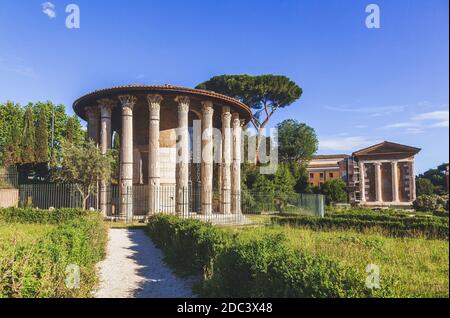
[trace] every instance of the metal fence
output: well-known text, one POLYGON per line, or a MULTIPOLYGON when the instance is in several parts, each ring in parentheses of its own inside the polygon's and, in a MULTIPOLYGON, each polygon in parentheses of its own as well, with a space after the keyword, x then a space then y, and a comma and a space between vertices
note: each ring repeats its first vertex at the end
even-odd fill
MULTIPOLYGON (((32 184, 20 185, 18 186, 19 192, 19 207, 31 207, 43 209, 49 209, 50 207, 57 208, 83 208, 83 202, 82 197, 75 184, 60 184, 53 183, 49 184, 32 184)), ((87 208, 92 208, 97 209, 99 208, 97 196, 93 195, 87 200, 87 208)))
POLYGON ((0 186, 16 187, 17 189, 18 183, 18 173, 16 167, 12 166, 9 166, 11 167, 5 168, 0 167, 0 186))
MULTIPOLYGON (((240 224, 249 223, 248 216, 254 215, 279 214, 302 214, 323 217, 325 208, 325 200, 323 195, 317 194, 292 194, 283 198, 263 193, 251 191, 243 191, 238 194, 230 195, 231 201, 240 202, 240 211, 232 211, 224 213, 220 199, 220 195, 218 191, 203 194, 211 197, 212 204, 210 213, 203 213, 201 201, 202 193, 200 185, 189 187, 182 192, 184 207, 178 210, 184 211, 178 215, 182 217, 197 218, 217 224, 227 223, 240 224)), ((171 185, 156 187, 154 196, 150 196, 149 185, 135 185, 126 189, 121 196, 118 185, 108 186, 108 196, 111 200, 111 207, 106 217, 113 219, 135 220, 144 219, 149 216, 150 206, 149 198, 152 198, 156 205, 153 210, 159 213, 176 214, 176 187, 171 185), (125 210, 130 209, 130 214, 125 210)), ((74 184, 31 184, 27 185, 19 185, 19 206, 46 209, 51 207, 58 208, 82 208, 83 204, 81 195, 74 184)), ((96 195, 92 195, 87 202, 87 208, 101 209, 96 195)))

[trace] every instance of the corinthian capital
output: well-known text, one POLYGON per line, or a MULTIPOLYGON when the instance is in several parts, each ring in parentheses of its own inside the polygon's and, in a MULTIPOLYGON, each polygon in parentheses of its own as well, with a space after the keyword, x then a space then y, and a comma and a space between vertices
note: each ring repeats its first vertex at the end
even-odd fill
POLYGON ((201 102, 202 106, 202 109, 203 115, 212 115, 214 111, 213 107, 213 103, 210 101, 203 101, 201 102))
POLYGON ((190 101, 189 97, 185 96, 177 96, 174 101, 178 103, 178 111, 184 112, 188 112, 189 111, 190 101))
POLYGON ((163 97, 161 95, 157 94, 150 94, 148 95, 147 96, 147 101, 150 108, 151 109, 155 109, 159 110, 160 108, 161 102, 163 101, 163 97))
POLYGON ((241 121, 239 117, 239 113, 235 112, 233 112, 232 115, 232 121, 233 127, 241 127, 241 121))
POLYGON ((137 101, 137 97, 132 95, 122 95, 118 96, 118 98, 120 101, 123 109, 124 108, 128 108, 133 109, 133 108, 137 101))
POLYGON ((99 104, 101 112, 102 112, 102 116, 106 114, 106 115, 110 114, 112 110, 117 104, 117 102, 111 99, 106 98, 102 98, 104 99, 97 100, 98 105, 99 104))
POLYGON ((85 108, 86 116, 87 114, 88 118, 94 118, 98 116, 99 114, 99 108, 96 106, 89 106, 85 108))

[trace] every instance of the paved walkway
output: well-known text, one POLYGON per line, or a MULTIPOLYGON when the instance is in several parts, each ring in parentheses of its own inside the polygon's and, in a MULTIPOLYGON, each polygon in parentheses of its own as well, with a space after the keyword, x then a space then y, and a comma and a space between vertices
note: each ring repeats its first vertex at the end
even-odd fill
POLYGON ((176 297, 194 297, 191 290, 192 282, 175 276, 172 272, 162 260, 162 254, 160 250, 156 248, 150 238, 146 235, 142 229, 111 229, 109 232, 109 238, 106 258, 98 264, 98 269, 100 277, 100 284, 98 289, 95 293, 95 298, 145 298, 176 297))

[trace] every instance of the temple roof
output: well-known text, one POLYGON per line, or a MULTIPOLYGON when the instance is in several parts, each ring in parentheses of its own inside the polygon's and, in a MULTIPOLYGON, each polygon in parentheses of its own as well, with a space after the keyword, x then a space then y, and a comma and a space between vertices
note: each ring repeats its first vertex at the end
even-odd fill
POLYGON ((354 157, 369 156, 396 156, 403 155, 408 156, 414 155, 421 151, 421 149, 415 147, 409 146, 387 141, 356 151, 353 154, 354 157))
POLYGON ((97 105, 97 100, 104 98, 117 98, 117 96, 124 94, 159 94, 164 95, 184 95, 195 98, 209 100, 216 104, 229 106, 233 109, 239 112, 243 119, 248 122, 251 119, 252 113, 249 107, 238 100, 228 96, 211 91, 195 89, 171 85, 152 85, 130 84, 132 85, 117 86, 93 91, 77 99, 73 104, 74 111, 85 120, 85 112, 84 108, 90 106, 97 105))

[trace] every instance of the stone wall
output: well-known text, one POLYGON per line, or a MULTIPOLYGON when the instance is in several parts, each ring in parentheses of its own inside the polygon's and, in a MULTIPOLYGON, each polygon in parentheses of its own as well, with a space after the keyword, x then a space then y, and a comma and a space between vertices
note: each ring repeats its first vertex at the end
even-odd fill
POLYGON ((16 207, 18 206, 19 192, 17 189, 0 189, 0 208, 16 207))

